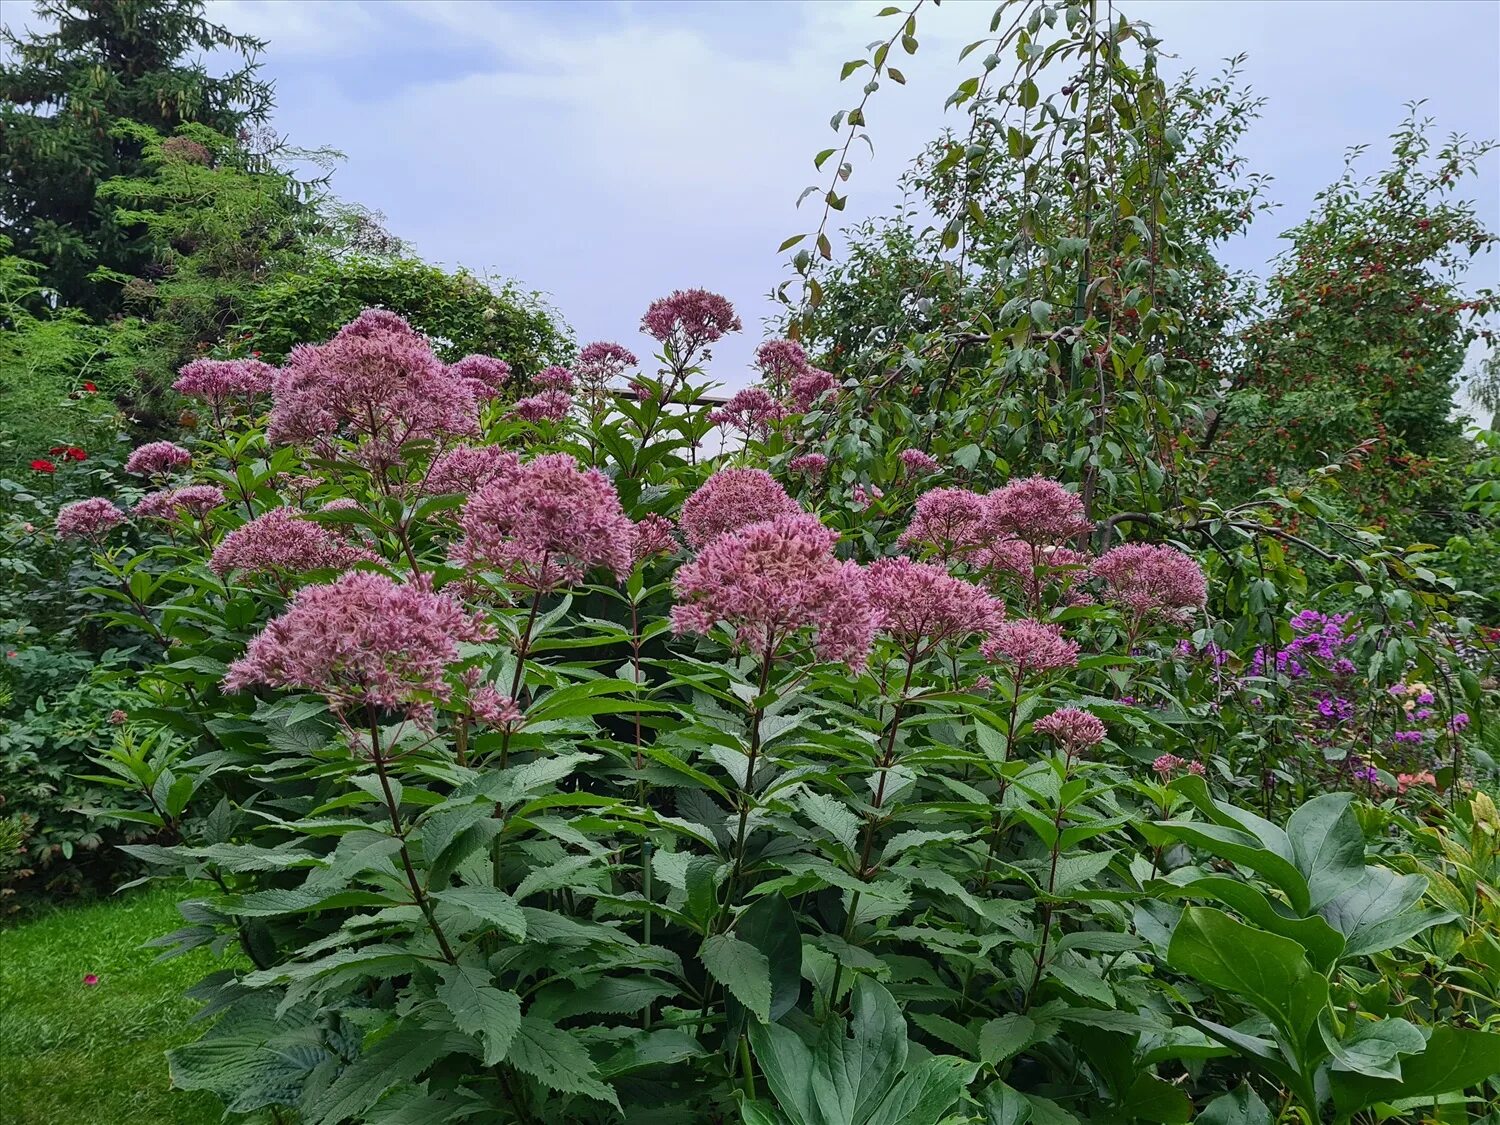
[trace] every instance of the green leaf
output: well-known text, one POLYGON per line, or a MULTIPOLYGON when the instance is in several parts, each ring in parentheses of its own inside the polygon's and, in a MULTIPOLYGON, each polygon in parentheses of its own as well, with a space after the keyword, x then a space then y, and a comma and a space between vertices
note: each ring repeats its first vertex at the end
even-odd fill
POLYGON ((730 934, 718 934, 705 939, 698 954, 710 975, 763 1023, 769 1022, 772 992, 769 963, 765 955, 752 945, 730 934))
POLYGON ((1320 1024, 1324 1042, 1335 1057, 1334 1070, 1354 1072, 1372 1077, 1402 1080, 1401 1055, 1419 1054, 1426 1046, 1426 1038, 1418 1028, 1404 1019, 1392 1018, 1375 1021, 1357 1020, 1352 1034, 1340 1041, 1334 1032, 1331 1021, 1326 1014, 1320 1024))
POLYGON ((347 1119, 362 1119, 379 1098, 395 1085, 412 1080, 437 1060, 456 1053, 470 1054, 474 1048, 471 1039, 455 1033, 441 1033, 413 1022, 401 1025, 346 1067, 305 1113, 309 1125, 334 1125, 347 1119))
POLYGON ((1128 1118, 1171 1125, 1184 1125, 1192 1116, 1192 1102, 1178 1087, 1152 1074, 1140 1074, 1133 1083, 1120 1107, 1120 1112, 1128 1118))
POLYGON ((1302 1047, 1327 1004, 1327 981, 1312 970, 1297 942, 1242 924, 1216 908, 1187 907, 1172 936, 1167 956, 1169 965, 1215 988, 1233 993, 1251 1002, 1277 1026, 1298 1051, 1302 1047))
POLYGON ((510 895, 495 888, 475 885, 454 887, 432 893, 432 897, 439 902, 463 909, 481 921, 494 926, 516 942, 524 942, 527 937, 526 919, 520 907, 510 895))
POLYGON ((795 1125, 812 1125, 818 1121, 811 1093, 813 1063, 812 1052, 795 1032, 779 1024, 751 1023, 748 1033, 755 1057, 779 1106, 795 1125))
POLYGON ((1227 905, 1256 927, 1293 939, 1303 946, 1315 966, 1323 970, 1331 968, 1345 948, 1345 938, 1317 914, 1306 918, 1293 918, 1277 910, 1261 891, 1252 885, 1226 875, 1198 876, 1182 883, 1171 881, 1173 893, 1190 894, 1214 899, 1227 905))
POLYGON ((1036 1029, 1036 1023, 1026 1015, 1012 1013, 986 1022, 981 1029, 979 1039, 981 1061, 988 1065, 994 1065, 1011 1057, 1031 1043, 1036 1029))
POLYGON ((813 1100, 826 1122, 864 1123, 896 1083, 907 1059, 908 1041, 905 1020, 889 991, 866 976, 860 976, 854 985, 850 1035, 846 1035, 842 1021, 830 1020, 825 1024, 814 1050, 811 1090, 813 1100))
POLYGON ((493 1066, 504 1058, 520 1022, 520 1000, 516 994, 493 987, 489 969, 461 964, 444 966, 441 971, 442 979, 436 990, 437 998, 447 1007, 459 1029, 467 1034, 479 1036, 484 1048, 484 1065, 493 1066))
POLYGON ((1252 1087, 1247 1083, 1212 1100, 1196 1118, 1195 1125, 1272 1125, 1271 1111, 1252 1087))
POLYGON ((771 1021, 778 1020, 796 1005, 801 994, 802 946, 797 919, 785 897, 777 892, 761 897, 742 914, 735 925, 735 935, 761 953, 769 964, 771 995, 768 1013, 771 1021))
POLYGON ((1500 1034, 1468 1030, 1440 1024, 1433 1028, 1424 1051, 1402 1061, 1402 1080, 1378 1079, 1359 1074, 1337 1071, 1330 1076, 1335 1103, 1346 1113, 1375 1103, 1403 1099, 1424 1099, 1468 1090, 1494 1078, 1500 1071, 1500 1034))
POLYGON ((1264 847, 1257 838, 1238 828, 1200 822, 1172 821, 1157 823, 1157 827, 1177 839, 1203 848, 1216 855, 1261 874, 1282 891, 1298 914, 1306 914, 1309 908, 1309 894, 1305 878, 1290 859, 1264 847))
POLYGON ((1032 1113, 1032 1106, 1025 1096, 999 1080, 986 1087, 981 1100, 985 1115, 985 1125, 1027 1125, 1032 1113))
POLYGON ((1371 866, 1365 868, 1364 879, 1324 905, 1319 913, 1336 929, 1346 936, 1345 956, 1358 956, 1381 951, 1399 944, 1424 929, 1453 919, 1457 916, 1447 911, 1417 911, 1411 909, 1427 890, 1428 881, 1424 876, 1399 874, 1387 868, 1371 866))
POLYGON ((866 1121, 866 1125, 935 1125, 944 1118, 962 1094, 977 1069, 977 1063, 951 1056, 939 1055, 928 1057, 907 1073, 866 1121))
POLYGON ((1307 881, 1310 907, 1316 909, 1361 881, 1364 876, 1365 841, 1362 829, 1350 806, 1353 799, 1353 793, 1340 793, 1321 796, 1301 806, 1290 817, 1287 827, 1298 869, 1307 881))
POLYGON ((600 1080, 596 1067, 587 1050, 573 1034, 528 1014, 522 1018, 510 1046, 506 1062, 517 1070, 536 1079, 548 1088, 565 1093, 579 1094, 608 1103, 619 1110, 620 1106, 612 1087, 600 1080))

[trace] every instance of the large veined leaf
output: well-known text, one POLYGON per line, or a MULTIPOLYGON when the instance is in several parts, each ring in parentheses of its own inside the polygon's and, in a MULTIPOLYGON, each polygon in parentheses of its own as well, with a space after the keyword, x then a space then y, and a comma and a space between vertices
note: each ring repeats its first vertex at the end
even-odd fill
POLYGON ((459 964, 446 966, 441 971, 442 979, 436 990, 437 997, 448 1009, 459 1029, 467 1034, 477 1036, 483 1045, 484 1065, 493 1066, 504 1058, 520 1022, 520 1000, 515 993, 494 988, 489 970, 479 966, 459 964))
POLYGON ((1295 911, 1303 915, 1309 910, 1310 898, 1306 881, 1292 860, 1264 847, 1256 838, 1236 827, 1196 821, 1157 822, 1156 827, 1175 838, 1258 873, 1282 891, 1295 911))
POLYGON ((1271 1125, 1272 1119, 1271 1111, 1252 1087, 1247 1084, 1243 1084, 1232 1091, 1219 1096, 1208 1103, 1196 1119, 1195 1125, 1271 1125))
MULTIPOLYGON (((758 1064, 781 1110, 794 1125, 816 1125, 820 1122, 811 1090, 813 1066, 812 1051, 794 1031, 779 1024, 751 1023, 748 1029, 749 1038, 758 1064)), ((756 1117, 746 1116, 747 1121, 774 1120, 758 1110, 756 1117)))
POLYGON ((864 1125, 935 1125, 946 1116, 976 1072, 978 1064, 951 1056, 935 1055, 925 1059, 912 1070, 905 1074, 869 1117, 864 1120, 864 1125))
POLYGON ((452 1054, 471 1054, 475 1044, 466 1036, 451 1032, 443 1033, 413 1022, 404 1022, 347 1066, 304 1114, 310 1125, 335 1125, 347 1119, 359 1119, 392 1087, 414 1079, 436 1061, 452 1054))
POLYGON ((1325 904, 1319 913, 1346 938, 1345 956, 1357 956, 1381 951, 1400 944, 1426 928, 1452 920, 1457 915, 1445 910, 1421 910, 1413 909, 1427 889, 1427 879, 1419 875, 1403 875, 1382 867, 1369 866, 1364 869, 1364 878, 1325 904))
POLYGON ((534 1078, 545 1087, 564 1093, 579 1094, 620 1108, 614 1089, 600 1079, 594 1062, 581 1042, 571 1033, 528 1014, 522 1018, 510 1046, 505 1062, 517 1070, 534 1078))
POLYGON ((1243 924, 1214 908, 1188 907, 1176 927, 1168 951, 1169 965, 1209 985, 1248 1000, 1274 1023, 1284 1036, 1300 1050, 1327 1004, 1327 981, 1313 971, 1297 942, 1243 924))
POLYGON ((443 904, 461 909, 479 921, 494 926, 514 941, 521 942, 527 939, 526 915, 510 895, 495 888, 475 885, 454 887, 435 892, 432 897, 443 904))
POLYGON ((1357 1021, 1349 1035, 1341 1041, 1335 1033, 1329 1017, 1326 1012, 1320 1023, 1323 1040, 1335 1058, 1334 1071, 1350 1071, 1371 1077, 1398 1080, 1402 1078, 1401 1056, 1419 1053, 1426 1047, 1426 1037, 1418 1028, 1404 1019, 1392 1018, 1375 1021, 1357 1021))
POLYGON ((1331 968, 1345 948, 1345 938, 1320 916, 1293 917, 1275 907, 1257 887, 1227 875, 1197 875, 1190 872, 1180 877, 1170 877, 1166 881, 1176 893, 1214 899, 1230 907, 1255 926, 1298 942, 1315 965, 1324 970, 1331 968))
POLYGON ((1336 1071, 1330 1076, 1335 1104, 1347 1113, 1378 1102, 1423 1098, 1462 1093, 1500 1075, 1500 1034, 1483 1032, 1438 1025, 1430 1032, 1425 1051, 1401 1059, 1401 1079, 1377 1078, 1362 1074, 1336 1071))
POLYGON ((802 943, 796 917, 786 899, 781 894, 769 894, 760 898, 738 918, 734 932, 740 939, 761 952, 768 962, 771 987, 771 997, 768 1012, 770 1021, 778 1020, 795 1006, 801 994, 802 943))
POLYGON ((717 934, 706 939, 700 948, 699 956, 710 975, 761 1022, 769 1022, 772 991, 769 961, 759 950, 731 934, 717 934))
POLYGON ((1307 881, 1310 907, 1316 909, 1363 879, 1365 842, 1363 832, 1351 808, 1353 793, 1323 795, 1302 805, 1291 815, 1287 827, 1298 869, 1307 881))
POLYGON ((814 1050, 812 1091, 814 1101, 828 1125, 859 1125, 867 1119, 901 1075, 907 1057, 908 1039, 904 1016, 887 990, 863 975, 855 982, 849 1035, 838 1020, 826 1023, 814 1050))

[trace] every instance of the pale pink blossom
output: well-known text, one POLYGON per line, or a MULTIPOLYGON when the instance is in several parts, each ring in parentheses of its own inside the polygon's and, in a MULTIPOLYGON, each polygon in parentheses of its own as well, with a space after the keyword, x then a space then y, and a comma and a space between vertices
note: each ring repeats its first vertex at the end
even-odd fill
POLYGON ((1055 481, 1038 476, 1012 481, 986 497, 981 533, 985 539, 997 541, 1013 538, 1035 545, 1060 544, 1092 529, 1081 498, 1055 481))
POLYGON ((247 400, 270 391, 275 371, 275 367, 255 359, 216 360, 212 359, 197 359, 182 367, 172 388, 179 393, 207 403, 218 413, 237 400, 247 400))
POLYGON ((657 514, 649 514, 634 524, 632 550, 633 560, 638 563, 657 556, 675 554, 678 549, 674 526, 671 520, 657 514))
POLYGON ((572 398, 565 390, 550 388, 531 396, 516 401, 512 408, 512 414, 522 420, 534 423, 545 421, 556 422, 566 418, 572 406, 572 398))
POLYGON ((789 393, 793 409, 801 414, 811 410, 825 394, 835 391, 837 386, 837 377, 832 373, 818 368, 810 368, 795 375, 790 382, 789 393))
POLYGON ((430 495, 469 494, 477 491, 488 483, 516 470, 521 462, 518 455, 493 446, 470 447, 461 444, 439 456, 433 463, 424 481, 424 491, 430 495))
POLYGON ((622 578, 631 573, 635 528, 622 508, 613 484, 596 469, 581 469, 567 453, 539 456, 486 484, 466 502, 458 520, 465 537, 455 549, 455 557, 468 565, 498 572, 508 581, 542 592, 578 584, 589 571, 603 568, 622 578))
POLYGON ((493 357, 475 354, 467 356, 448 366, 448 375, 465 383, 476 400, 490 399, 497 396, 512 376, 510 365, 504 361, 493 357))
POLYGON ((720 407, 710 412, 709 421, 716 425, 726 425, 740 431, 748 437, 764 438, 768 432, 770 425, 786 416, 784 409, 764 388, 752 387, 738 392, 720 407))
POLYGON ((1123 606, 1138 619, 1156 616, 1174 620, 1205 604, 1207 591, 1206 577, 1196 560, 1173 547, 1151 544, 1127 544, 1114 548, 1098 559, 1091 568, 1092 575, 1103 581, 1108 599, 1123 606))
POLYGON ((164 476, 190 465, 192 458, 190 452, 181 446, 167 441, 157 441, 142 445, 132 452, 125 463, 125 471, 135 475, 150 476, 164 476))
POLYGON ((981 647, 981 653, 986 660, 1011 664, 1022 675, 1038 674, 1076 666, 1080 646, 1062 635, 1061 626, 1023 618, 1005 622, 997 627, 981 647))
POLYGON ((270 510, 243 525, 225 537, 213 552, 209 564, 214 572, 222 576, 237 570, 249 574, 268 574, 281 578, 313 570, 346 570, 361 561, 378 561, 371 552, 348 542, 314 521, 303 517, 294 509, 282 507, 270 510))
POLYGON ((110 531, 125 521, 125 514, 108 499, 99 496, 63 505, 58 511, 55 521, 55 532, 59 539, 76 538, 101 539, 110 531))
POLYGON ((1005 609, 1003 602, 981 587, 951 575, 942 567, 901 557, 878 559, 866 568, 865 581, 870 601, 879 616, 880 628, 909 650, 921 644, 936 645, 992 631, 1002 623, 1005 609))
POLYGON ((938 473, 941 469, 940 463, 929 454, 921 450, 911 448, 901 451, 900 459, 909 474, 913 476, 922 476, 938 473))
POLYGON ((480 723, 498 729, 514 731, 520 727, 524 718, 524 713, 512 697, 500 694, 492 685, 483 685, 470 694, 469 709, 474 718, 480 723))
POLYGON ((780 394, 787 388, 795 377, 809 370, 809 363, 803 347, 795 341, 784 339, 766 340, 758 346, 755 353, 755 360, 767 385, 780 394))
POLYGON ((743 326, 729 301, 720 295, 702 289, 678 290, 652 303, 642 318, 641 330, 663 344, 670 344, 679 359, 690 356, 701 348, 716 342, 728 333, 740 331, 743 326))
POLYGON ((1062 708, 1036 720, 1032 727, 1035 732, 1051 738, 1059 744, 1069 757, 1103 741, 1107 733, 1104 724, 1091 712, 1075 708, 1062 708))
POLYGON ((551 365, 539 372, 533 379, 534 385, 539 388, 557 390, 571 394, 575 386, 575 379, 573 373, 566 368, 559 365, 551 365))
POLYGON ((401 585, 381 574, 356 572, 344 575, 332 584, 306 587, 298 592, 286 612, 272 621, 250 643, 244 656, 232 664, 224 681, 227 691, 239 691, 258 684, 279 688, 296 688, 323 694, 335 709, 343 711, 367 705, 383 709, 398 709, 419 718, 429 712, 432 699, 447 700, 446 668, 459 657, 458 643, 488 640, 493 631, 448 597, 414 585, 401 585))
POLYGON ((936 548, 940 556, 947 557, 976 545, 981 521, 985 514, 985 497, 968 490, 955 488, 936 488, 925 493, 917 499, 913 519, 898 541, 903 546, 930 546, 936 548))
POLYGON ((806 513, 782 516, 726 532, 713 539, 696 559, 679 569, 674 583, 678 602, 670 612, 674 632, 708 634, 721 622, 733 629, 737 644, 762 659, 773 659, 799 631, 811 628, 813 651, 822 659, 862 668, 870 649, 877 622, 859 565, 837 560, 832 550, 838 535, 806 513))
POLYGON ((828 458, 823 454, 814 452, 798 456, 790 460, 787 465, 787 470, 792 473, 805 475, 810 477, 821 476, 826 470, 829 463, 828 458))
POLYGON ((689 545, 700 550, 719 535, 734 529, 780 516, 800 514, 801 508, 769 474, 762 470, 749 468, 726 468, 715 473, 684 502, 679 524, 689 545))

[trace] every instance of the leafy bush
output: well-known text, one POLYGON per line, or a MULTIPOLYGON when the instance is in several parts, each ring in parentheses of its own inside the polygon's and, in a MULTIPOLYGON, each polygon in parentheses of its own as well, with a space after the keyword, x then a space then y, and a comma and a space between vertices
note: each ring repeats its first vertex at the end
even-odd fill
MULTIPOLYGON (((1480 928, 1480 895, 1463 896, 1422 838, 1439 794, 1472 785, 1474 756, 1452 755, 1449 776, 1388 789, 1339 765, 1345 734, 1318 726, 1316 700, 1357 650, 1366 698, 1405 711, 1384 685, 1427 658, 1403 636, 1299 618, 1303 675, 1265 651, 1226 687, 1212 611, 1224 605, 1194 556, 1165 543, 1095 541, 1118 525, 1051 479, 1018 476, 987 493, 933 486, 943 464, 907 456, 903 487, 822 488, 816 461, 791 467, 781 450, 816 437, 830 387, 787 346, 763 350, 769 380, 708 415, 695 406, 707 348, 740 323, 723 298, 693 290, 653 304, 642 324, 662 345, 651 376, 620 349, 588 348, 575 371, 551 371, 531 400, 502 405, 495 363, 443 364, 400 318, 372 310, 283 370, 266 416, 234 361, 198 370, 219 431, 190 450, 149 446, 129 463, 159 486, 132 523, 144 549, 116 546, 125 515, 103 503, 59 513, 58 534, 93 541, 113 619, 161 645, 123 739, 99 759, 129 798, 118 812, 158 837, 125 849, 138 860, 200 882, 170 949, 239 945, 254 968, 215 972, 196 991, 217 1018, 201 1042, 171 1052, 176 1085, 216 1092, 234 1114, 289 1108, 305 1122, 452 1120, 830 1122, 1274 1120, 1271 1105, 1316 1118, 1497 1103, 1500 1041, 1483 995, 1402 999, 1390 984, 1440 927, 1480 928), (1232 800, 1264 750, 1237 728, 1225 691, 1257 694, 1270 727, 1327 766, 1245 794, 1276 801, 1269 817, 1232 800), (700 463, 696 451, 714 422, 742 427, 748 439, 730 463, 700 463), (1303 801, 1279 827, 1288 794, 1352 786, 1303 801)), ((1428 725, 1461 743, 1448 696, 1428 725)), ((1474 790, 1476 824, 1494 819, 1474 790)))

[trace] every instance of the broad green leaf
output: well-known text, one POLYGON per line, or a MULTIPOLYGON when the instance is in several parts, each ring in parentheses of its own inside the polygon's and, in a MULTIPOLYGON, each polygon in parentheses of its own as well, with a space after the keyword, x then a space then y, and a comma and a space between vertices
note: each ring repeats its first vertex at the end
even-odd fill
POLYGON ((1174 837, 1262 875, 1284 893, 1297 914, 1305 914, 1309 908, 1309 895, 1305 879, 1290 859, 1262 846, 1256 838, 1238 828, 1195 821, 1157 822, 1156 826, 1174 837))
POLYGON ((989 1066, 1010 1058, 1031 1043, 1037 1025, 1027 1016, 1016 1012, 987 1021, 981 1029, 979 1036, 980 1060, 989 1066))
POLYGON ((1304 918, 1291 917, 1275 907, 1259 889, 1252 885, 1227 875, 1210 875, 1170 881, 1174 894, 1198 895, 1224 903, 1257 927, 1296 941, 1306 950, 1314 965, 1324 970, 1331 968, 1345 948, 1345 938, 1321 917, 1314 915, 1304 918))
POLYGON ((526 915, 511 896, 495 888, 475 885, 448 888, 431 895, 437 901, 462 909, 481 921, 494 926, 516 942, 524 942, 527 937, 526 915))
POLYGON ((840 1020, 827 1021, 814 1049, 811 1096, 825 1121, 858 1124, 866 1120, 899 1078, 907 1058, 908 1040, 905 1019, 888 991, 868 977, 860 976, 854 987, 849 1035, 840 1020))
POLYGON ((1500 1075, 1500 1034, 1475 1031, 1439 1024, 1432 1029, 1425 1051, 1401 1060, 1402 1078, 1398 1080, 1375 1078, 1337 1070, 1330 1076, 1335 1102, 1342 1111, 1349 1112, 1379 1102, 1433 1097, 1466 1091, 1500 1075))
POLYGON ((1271 1111, 1252 1087, 1246 1082, 1230 1092, 1219 1096, 1212 1100, 1196 1118, 1195 1125, 1272 1125, 1271 1111))
POLYGON ((1353 799, 1351 792, 1321 796, 1300 806, 1290 817, 1287 827, 1298 869, 1307 881, 1310 907, 1316 909, 1361 881, 1364 875, 1365 842, 1363 832, 1350 806, 1353 799))
POLYGON ((484 1065, 493 1066, 504 1058, 520 1022, 520 999, 513 993, 492 987, 490 970, 480 967, 460 964, 444 966, 441 972, 442 979, 436 990, 437 998, 447 1007, 460 1031, 480 1037, 484 1050, 484 1065))
POLYGON ((730 934, 718 934, 705 939, 698 954, 710 975, 763 1023, 769 1022, 772 991, 769 963, 765 955, 752 945, 730 934))
POLYGON ((796 1005, 801 993, 802 944, 796 916, 783 895, 769 894, 760 898, 743 913, 735 924, 734 932, 739 938, 759 951, 768 962, 771 987, 769 1020, 778 1020, 796 1005))
POLYGON ((599 1078, 595 1064, 582 1043, 571 1033, 528 1014, 522 1018, 511 1043, 506 1062, 517 1070, 534 1078, 548 1088, 565 1093, 581 1094, 592 1099, 605 1102, 620 1109, 614 1090, 599 1078))
POLYGON ((1026 1125, 1032 1114, 1032 1106, 1025 1096, 999 1080, 986 1087, 981 1099, 985 1115, 985 1125, 1026 1125))
POLYGON ((1191 1100, 1176 1086, 1152 1074, 1140 1074, 1131 1086, 1120 1107, 1120 1113, 1128 1118, 1167 1125, 1183 1125, 1191 1119, 1193 1108, 1191 1100))
POLYGON ((813 1065, 812 1052, 795 1032, 779 1024, 750 1023, 748 1033, 756 1060, 781 1109, 795 1125, 814 1125, 819 1122, 811 1092, 813 1065))
POLYGON ((1341 893, 1322 907, 1321 916, 1346 937, 1345 957, 1364 955, 1393 947, 1429 927, 1451 920, 1455 915, 1448 911, 1412 909, 1426 891, 1429 882, 1424 876, 1399 874, 1385 867, 1368 866, 1361 882, 1341 893))
POLYGON ((363 1053, 342 1071, 304 1114, 309 1125, 335 1125, 348 1119, 360 1120, 383 1094, 397 1084, 412 1080, 434 1062, 451 1054, 474 1052, 474 1044, 468 1037, 450 1032, 445 1034, 415 1023, 402 1025, 363 1053))
POLYGON ((1323 1039, 1335 1059, 1333 1070, 1354 1072, 1371 1077, 1398 1080, 1402 1078, 1401 1056, 1419 1053, 1426 1047, 1426 1038, 1416 1026, 1401 1018, 1392 1018, 1375 1021, 1357 1020, 1352 1031, 1343 1041, 1335 1034, 1331 1020, 1326 1013, 1319 1023, 1323 1039))
POLYGON ((868 1118, 855 1118, 856 1125, 862 1120, 868 1125, 935 1125, 944 1118, 962 1094, 977 1069, 977 1063, 951 1056, 935 1055, 926 1058, 904 1076, 868 1118))
POLYGON ((1207 984, 1250 1001, 1279 1028, 1298 1051, 1305 1042, 1327 1003, 1327 981, 1312 970, 1300 945, 1293 941, 1240 923, 1221 911, 1203 907, 1188 907, 1176 927, 1168 951, 1169 965, 1207 984))

